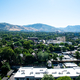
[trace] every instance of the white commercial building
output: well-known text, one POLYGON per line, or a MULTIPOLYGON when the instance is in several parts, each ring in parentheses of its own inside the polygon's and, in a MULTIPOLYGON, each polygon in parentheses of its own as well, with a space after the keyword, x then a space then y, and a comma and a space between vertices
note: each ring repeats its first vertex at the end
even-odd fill
POLYGON ((56 78, 64 76, 70 76, 71 78, 75 78, 80 75, 80 67, 72 68, 68 68, 54 69, 40 68, 26 67, 23 67, 19 68, 19 69, 15 75, 14 76, 14 80, 41 80, 43 78, 44 74, 51 74, 55 77, 53 78, 56 78))
POLYGON ((65 67, 68 68, 78 67, 77 64, 73 63, 64 63, 65 67))

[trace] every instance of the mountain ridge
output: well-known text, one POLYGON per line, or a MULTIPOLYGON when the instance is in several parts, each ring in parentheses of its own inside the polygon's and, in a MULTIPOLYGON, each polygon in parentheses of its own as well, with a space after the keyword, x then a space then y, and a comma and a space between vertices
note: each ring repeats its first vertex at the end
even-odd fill
POLYGON ((50 32, 54 32, 58 30, 57 28, 44 24, 39 23, 30 25, 24 25, 26 26, 22 25, 24 26, 17 25, 13 25, 8 23, 0 23, 0 30, 14 31, 39 31, 50 32))
POLYGON ((15 25, 7 23, 0 23, 0 31, 5 31, 3 30, 8 31, 38 31, 42 32, 40 31, 45 32, 57 32, 55 31, 64 32, 80 32, 80 25, 73 25, 75 26, 68 25, 67 27, 63 28, 56 28, 56 27, 45 24, 39 23, 27 25, 19 26, 21 25, 15 25))

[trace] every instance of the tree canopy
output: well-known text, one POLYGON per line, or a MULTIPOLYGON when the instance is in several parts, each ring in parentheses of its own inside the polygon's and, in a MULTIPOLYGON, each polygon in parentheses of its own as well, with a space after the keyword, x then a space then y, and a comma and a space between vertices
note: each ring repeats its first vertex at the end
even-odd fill
POLYGON ((80 74, 78 77, 77 76, 75 80, 80 80, 80 74))
POLYGON ((60 77, 55 80, 73 80, 68 76, 62 76, 64 77, 60 77))
POLYGON ((46 61, 48 59, 49 55, 50 54, 44 51, 41 51, 37 53, 38 59, 38 60, 42 61, 46 61))
POLYGON ((31 45, 32 44, 28 41, 26 41, 23 43, 23 47, 26 49, 30 49, 31 45))
POLYGON ((14 53, 13 49, 9 47, 4 47, 2 48, 1 49, 1 56, 3 59, 10 60, 12 56, 14 53))
POLYGON ((10 70, 10 66, 9 63, 5 62, 7 63, 3 63, 3 66, 1 68, 3 76, 4 75, 10 70))
POLYGON ((78 51, 77 50, 75 54, 77 59, 79 59, 80 57, 80 55, 78 51))
POLYGON ((45 74, 43 78, 40 80, 55 80, 53 76, 51 75, 49 75, 45 74))

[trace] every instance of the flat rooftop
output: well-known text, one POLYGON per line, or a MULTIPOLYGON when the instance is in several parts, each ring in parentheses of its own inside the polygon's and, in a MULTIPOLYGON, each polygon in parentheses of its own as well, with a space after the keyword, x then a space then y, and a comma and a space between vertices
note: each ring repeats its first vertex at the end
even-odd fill
POLYGON ((77 64, 73 63, 65 63, 63 64, 67 67, 78 67, 77 64))
POLYGON ((64 76, 76 77, 80 75, 80 67, 71 68, 67 68, 55 69, 39 68, 27 67, 23 67, 19 68, 19 69, 15 75, 14 78, 23 78, 28 77, 41 78, 45 75, 43 74, 52 74, 55 78, 59 77, 64 76))

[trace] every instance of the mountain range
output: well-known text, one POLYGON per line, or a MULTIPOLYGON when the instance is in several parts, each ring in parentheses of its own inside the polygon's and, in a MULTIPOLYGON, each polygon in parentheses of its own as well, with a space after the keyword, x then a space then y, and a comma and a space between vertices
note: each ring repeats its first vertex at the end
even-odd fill
POLYGON ((70 26, 68 26, 64 28, 57 28, 53 26, 48 25, 39 23, 30 25, 24 25, 22 26, 18 25, 14 25, 7 23, 0 23, 0 31, 33 31, 46 32, 57 32, 55 31, 64 32, 80 32, 80 25, 70 26))

